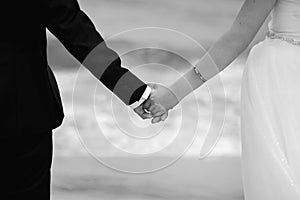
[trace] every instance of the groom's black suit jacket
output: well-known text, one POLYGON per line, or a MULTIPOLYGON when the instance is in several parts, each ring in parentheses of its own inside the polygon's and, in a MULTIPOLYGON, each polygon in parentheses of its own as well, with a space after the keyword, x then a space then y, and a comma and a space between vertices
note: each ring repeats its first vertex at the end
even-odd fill
POLYGON ((40 132, 58 127, 62 122, 64 116, 58 88, 52 72, 47 63, 47 56, 46 29, 53 33, 63 44, 73 56, 90 70, 104 85, 115 93, 124 103, 129 104, 139 100, 146 87, 144 83, 126 69, 121 67, 120 60, 115 52, 103 45, 103 39, 97 31, 91 21, 80 9, 76 0, 6 0, 1 2, 0 23, 0 109, 1 116, 0 137, 15 136, 20 135, 25 132, 35 133, 40 132), (115 57, 114 63, 106 60, 100 59, 103 55, 112 61, 115 57))

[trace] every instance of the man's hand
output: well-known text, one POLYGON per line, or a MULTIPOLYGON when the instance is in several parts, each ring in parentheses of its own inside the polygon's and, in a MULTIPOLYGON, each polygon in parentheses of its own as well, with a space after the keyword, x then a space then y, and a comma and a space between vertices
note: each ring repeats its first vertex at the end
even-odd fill
POLYGON ((152 118, 152 114, 147 110, 144 108, 145 101, 144 103, 140 105, 136 108, 133 110, 143 119, 150 119, 152 118))

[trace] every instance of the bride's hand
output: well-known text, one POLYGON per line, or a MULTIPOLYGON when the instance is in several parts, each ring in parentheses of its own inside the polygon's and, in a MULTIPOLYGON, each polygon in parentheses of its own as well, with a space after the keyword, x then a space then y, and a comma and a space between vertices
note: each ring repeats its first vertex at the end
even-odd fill
POLYGON ((162 85, 156 84, 149 84, 152 90, 150 97, 144 104, 144 108, 150 111, 153 118, 151 122, 153 123, 157 123, 161 121, 164 121, 168 116, 168 111, 177 105, 179 102, 177 98, 173 92, 168 88, 162 85))

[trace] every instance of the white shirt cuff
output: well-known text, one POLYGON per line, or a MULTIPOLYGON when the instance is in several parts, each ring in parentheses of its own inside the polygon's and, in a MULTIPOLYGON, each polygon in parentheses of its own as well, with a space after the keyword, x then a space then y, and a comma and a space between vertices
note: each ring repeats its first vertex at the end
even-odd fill
POLYGON ((139 101, 134 103, 129 106, 133 109, 134 109, 141 105, 144 101, 148 99, 151 93, 151 89, 148 85, 144 92, 139 101))

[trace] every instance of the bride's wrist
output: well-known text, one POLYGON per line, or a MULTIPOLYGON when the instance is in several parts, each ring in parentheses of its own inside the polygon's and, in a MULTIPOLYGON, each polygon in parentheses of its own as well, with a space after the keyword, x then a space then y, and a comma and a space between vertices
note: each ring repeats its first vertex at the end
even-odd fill
POLYGON ((169 88, 173 94, 174 94, 179 104, 179 102, 186 96, 183 94, 183 90, 179 87, 180 85, 176 82, 172 83, 174 84, 169 85, 169 88))

